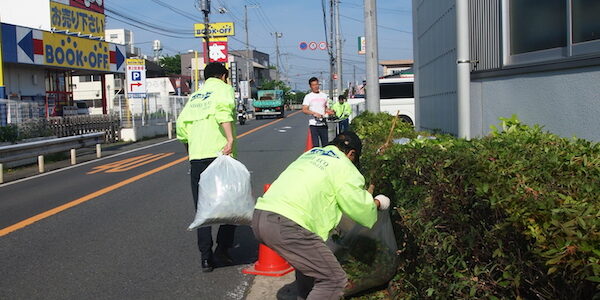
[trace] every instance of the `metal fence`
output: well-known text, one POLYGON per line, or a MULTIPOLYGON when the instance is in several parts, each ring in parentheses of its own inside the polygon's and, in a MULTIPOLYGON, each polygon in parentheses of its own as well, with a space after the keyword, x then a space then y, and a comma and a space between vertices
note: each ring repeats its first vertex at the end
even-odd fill
POLYGON ((188 97, 180 96, 162 96, 157 93, 149 93, 147 98, 127 98, 122 95, 117 95, 114 99, 113 108, 111 112, 113 115, 118 116, 121 121, 121 128, 132 128, 138 126, 161 125, 171 121, 175 121, 188 99, 188 97))
POLYGON ((46 107, 44 101, 32 100, 20 100, 0 99, 0 142, 14 142, 20 140, 47 136, 62 137, 85 134, 95 132, 105 132, 105 138, 108 143, 120 141, 119 128, 119 120, 114 115, 78 115, 62 117, 46 117, 46 107))
POLYGON ((43 118, 45 117, 45 105, 44 101, 34 100, 16 100, 0 99, 0 126, 5 126, 9 124, 17 125, 29 120, 43 118))

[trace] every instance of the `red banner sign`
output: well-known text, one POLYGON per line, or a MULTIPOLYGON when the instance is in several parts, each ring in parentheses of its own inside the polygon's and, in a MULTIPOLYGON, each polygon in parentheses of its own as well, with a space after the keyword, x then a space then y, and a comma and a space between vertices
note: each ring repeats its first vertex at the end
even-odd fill
POLYGON ((228 42, 226 41, 209 41, 209 46, 210 62, 216 62, 227 63, 228 61, 228 42))

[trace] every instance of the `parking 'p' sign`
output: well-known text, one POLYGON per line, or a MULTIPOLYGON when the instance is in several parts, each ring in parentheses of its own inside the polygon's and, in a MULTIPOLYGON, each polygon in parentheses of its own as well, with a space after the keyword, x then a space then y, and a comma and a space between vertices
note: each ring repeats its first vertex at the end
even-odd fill
POLYGON ((132 71, 131 80, 134 81, 140 81, 142 77, 141 72, 139 71, 132 71))
POLYGON ((127 72, 127 96, 130 98, 145 98, 147 93, 146 88, 146 76, 145 59, 127 59, 127 64, 126 68, 127 72))

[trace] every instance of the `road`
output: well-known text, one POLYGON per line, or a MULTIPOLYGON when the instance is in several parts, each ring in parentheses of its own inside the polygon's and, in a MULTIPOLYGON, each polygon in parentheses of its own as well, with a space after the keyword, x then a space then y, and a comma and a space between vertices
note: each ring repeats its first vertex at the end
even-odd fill
MULTIPOLYGON (((174 140, 144 149, 78 166, 52 174, 6 185, 0 187, 0 299, 241 299, 253 281, 253 276, 240 274, 242 269, 255 260, 257 246, 249 226, 240 226, 236 231, 235 246, 231 253, 237 265, 218 268, 212 273, 201 273, 199 255, 195 242, 195 234, 186 230, 194 215, 193 204, 189 183, 188 166, 183 146, 174 140)), ((252 173, 253 191, 255 196, 262 195, 262 186, 273 181, 281 171, 303 151, 306 137, 307 117, 299 113, 294 113, 283 119, 252 120, 246 125, 238 126, 239 146, 239 158, 252 173)))

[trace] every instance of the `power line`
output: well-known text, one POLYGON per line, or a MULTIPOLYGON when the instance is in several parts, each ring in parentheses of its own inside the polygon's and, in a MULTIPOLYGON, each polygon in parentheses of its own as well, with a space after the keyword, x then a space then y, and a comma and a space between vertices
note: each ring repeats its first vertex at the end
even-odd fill
MULTIPOLYGON (((395 9, 383 7, 378 7, 378 13, 393 13, 397 12, 406 13, 412 13, 412 11, 411 10, 395 9)), ((341 2, 342 4, 349 5, 355 8, 360 9, 364 9, 364 6, 362 5, 357 4, 348 2, 341 2)))
POLYGON ((158 31, 144 27, 116 17, 115 16, 107 15, 107 17, 115 20, 143 30, 154 33, 164 36, 180 39, 194 39, 194 37, 192 36, 187 36, 179 35, 179 36, 171 34, 158 31))
MULTIPOLYGON (((384 29, 400 32, 410 34, 412 34, 412 31, 409 31, 401 30, 386 26, 377 24, 377 26, 384 29)), ((344 18, 359 22, 364 24, 364 20, 361 20, 343 15, 340 14, 340 16, 344 17, 344 18)))
POLYGON ((188 34, 193 35, 193 30, 185 30, 170 28, 162 27, 146 21, 142 20, 130 15, 107 8, 105 8, 105 10, 114 16, 115 15, 121 18, 152 28, 156 30, 163 31, 168 33, 177 34, 188 34))
POLYGON ((167 8, 172 11, 193 21, 196 22, 202 22, 198 17, 186 11, 180 9, 176 7, 170 5, 166 3, 159 0, 151 0, 154 2, 162 6, 167 8))

